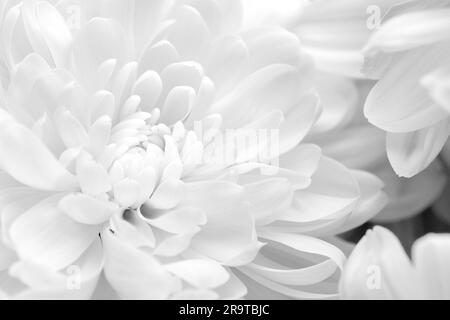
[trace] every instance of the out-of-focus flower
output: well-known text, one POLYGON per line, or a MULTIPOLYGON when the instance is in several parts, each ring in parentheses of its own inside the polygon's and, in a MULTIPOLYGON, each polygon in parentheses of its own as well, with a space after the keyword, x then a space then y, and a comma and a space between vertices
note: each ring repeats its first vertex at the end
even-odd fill
POLYGON ((428 166, 440 152, 450 133, 449 101, 450 31, 450 1, 409 1, 395 8, 386 16, 380 29, 372 35, 365 49, 367 59, 365 69, 367 75, 380 79, 367 98, 365 109, 365 115, 371 123, 387 132, 387 153, 391 164, 398 175, 404 177, 412 177, 428 166))
MULTIPOLYGON (((0 127, 0 191, 1 225, 0 290, 9 298, 87 298, 92 295, 102 271, 100 284, 110 286, 120 298, 153 299, 238 298, 246 295, 246 281, 259 285, 278 295, 296 298, 336 298, 337 277, 345 259, 343 244, 332 236, 356 226, 377 214, 386 203, 381 181, 367 172, 349 169, 322 154, 315 144, 300 144, 321 114, 312 61, 302 51, 296 36, 278 27, 261 27, 245 30, 241 26, 243 13, 240 0, 205 1, 134 0, 68 1, 57 2, 56 7, 46 1, 24 1, 7 8, 3 21, 1 55, 7 72, 1 94, 0 127), (231 142, 225 139, 231 130, 231 142)), ((103 296, 99 284, 95 296, 103 296)))
POLYGON ((448 271, 450 267, 450 234, 429 234, 417 240, 412 247, 412 262, 408 257, 395 235, 387 229, 377 226, 373 230, 369 230, 357 245, 347 261, 340 283, 340 294, 343 299, 450 299, 450 279, 448 271))
POLYGON ((309 5, 305 6, 301 13, 291 25, 292 30, 298 35, 306 52, 312 55, 318 68, 324 71, 345 76, 360 78, 367 77, 362 72, 364 61, 364 54, 362 50, 366 44, 371 34, 379 28, 382 19, 392 6, 398 3, 404 2, 404 0, 320 0, 311 1, 309 5))
POLYGON ((429 207, 441 196, 446 197, 444 190, 447 180, 447 175, 445 171, 445 164, 440 159, 436 159, 429 167, 414 177, 407 179, 398 177, 389 164, 385 146, 385 132, 369 124, 362 114, 362 107, 369 91, 373 86, 373 81, 360 80, 356 81, 339 77, 333 77, 323 75, 320 85, 322 102, 324 102, 322 116, 315 125, 307 138, 321 146, 323 154, 337 160, 348 167, 371 172, 380 178, 385 186, 384 190, 389 199, 387 206, 372 220, 378 222, 392 222, 411 217, 420 213, 425 209, 429 207))

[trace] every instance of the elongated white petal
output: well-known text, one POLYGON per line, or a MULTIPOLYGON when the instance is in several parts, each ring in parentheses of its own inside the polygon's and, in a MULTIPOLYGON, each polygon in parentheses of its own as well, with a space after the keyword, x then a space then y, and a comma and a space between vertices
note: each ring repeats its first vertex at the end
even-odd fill
POLYGON ((364 47, 372 32, 378 28, 383 16, 392 5, 404 1, 380 0, 375 2, 368 0, 361 0, 356 2, 351 0, 344 0, 336 2, 328 0, 321 0, 308 3, 298 19, 295 29, 305 49, 314 59, 319 69, 331 73, 352 77, 365 77, 360 70, 365 60, 361 49, 364 47))
POLYGON ((6 120, 1 119, 0 134, 0 166, 13 177, 20 182, 36 189, 60 191, 67 190, 73 190, 78 186, 75 177, 66 170, 34 134, 27 128, 10 120, 6 120))
POLYGON ((419 130, 434 125, 448 116, 448 113, 436 104, 431 98, 425 88, 421 85, 420 81, 423 76, 434 70, 441 64, 448 64, 450 58, 446 54, 450 46, 446 43, 434 45, 430 47, 423 47, 403 53, 390 67, 368 96, 365 105, 365 115, 371 123, 380 128, 389 132, 409 132, 419 130))
POLYGON ((81 224, 73 220, 61 211, 57 205, 61 198, 61 195, 57 195, 44 200, 17 218, 11 227, 10 232, 12 241, 20 257, 27 260, 43 265, 53 270, 57 270, 65 267, 77 259, 91 244, 98 236, 100 229, 96 226, 89 226, 81 224))
POLYGON ((391 52, 407 50, 417 47, 426 45, 450 39, 450 23, 448 19, 450 13, 450 9, 438 9, 436 10, 427 10, 407 13, 394 17, 383 24, 381 28, 375 32, 366 46, 366 51, 375 50, 379 50, 387 52, 391 52))
POLYGON ((310 131, 314 124, 320 116, 321 109, 318 95, 310 94, 304 97, 298 102, 287 112, 285 121, 281 126, 279 135, 280 143, 280 152, 281 154, 290 150, 299 144, 310 131), (300 131, 298 127, 302 128, 300 131))
POLYGON ((276 293, 286 297, 306 299, 332 298, 337 296, 337 288, 323 293, 315 292, 312 288, 297 286, 295 285, 305 285, 319 282, 333 274, 337 268, 342 269, 345 259, 343 253, 336 247, 324 241, 315 238, 297 234, 281 233, 271 232, 261 232, 262 238, 272 241, 277 244, 291 248, 301 255, 315 254, 326 257, 322 262, 308 268, 287 268, 283 266, 278 267, 278 263, 272 264, 268 258, 263 259, 270 266, 258 265, 256 262, 248 267, 244 267, 240 269, 243 273, 257 283, 276 293))
POLYGON ((20 262, 11 268, 11 273, 16 277, 29 286, 27 290, 21 292, 13 297, 14 299, 25 300, 29 299, 36 300, 56 299, 60 300, 73 299, 90 299, 94 290, 103 267, 104 261, 101 242, 99 238, 91 245, 81 257, 70 266, 61 272, 56 272, 48 269, 42 268, 42 266, 32 264, 25 262, 20 262))
POLYGON ((348 260, 345 266, 344 272, 340 281, 340 294, 343 299, 398 299, 419 298, 421 293, 418 287, 418 283, 413 270, 412 265, 397 238, 389 231, 381 227, 377 227, 372 230, 368 231, 364 238, 358 243, 348 260))
POLYGON ((308 285, 317 283, 322 281, 334 274, 337 268, 335 263, 331 260, 324 260, 326 261, 313 266, 296 269, 289 269, 270 267, 253 263, 248 266, 250 270, 270 280, 281 284, 294 286, 301 285, 308 285))
POLYGON ((112 203, 96 199, 87 195, 79 193, 81 194, 73 194, 66 196, 59 202, 58 206, 63 212, 76 221, 80 223, 93 225, 100 224, 108 220, 112 216, 120 212, 120 210, 118 206, 112 203))
POLYGON ((167 299, 177 286, 176 279, 172 276, 149 254, 139 249, 135 248, 125 241, 119 239, 112 234, 109 230, 105 230, 102 235, 105 251, 105 266, 104 271, 108 280, 122 299, 167 299))
POLYGON ((70 46, 73 40, 69 29, 62 15, 48 2, 38 2, 36 7, 37 17, 39 20, 39 25, 41 33, 52 56, 56 66, 65 66, 69 59, 70 46), (58 30, 58 32, 54 32, 54 30, 58 30))

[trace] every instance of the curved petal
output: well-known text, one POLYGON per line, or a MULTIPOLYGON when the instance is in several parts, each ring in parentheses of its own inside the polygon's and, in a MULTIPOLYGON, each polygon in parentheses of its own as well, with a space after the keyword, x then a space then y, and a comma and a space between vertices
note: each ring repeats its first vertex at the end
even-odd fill
POLYGON ((356 246, 349 258, 345 266, 340 282, 340 294, 343 299, 401 299, 416 298, 420 297, 420 291, 414 273, 412 265, 397 238, 389 231, 381 227, 376 227, 372 230, 369 230, 356 246))
POLYGON ((321 0, 308 3, 299 18, 294 30, 299 37, 307 53, 314 57, 316 65, 320 70, 341 75, 361 78, 365 76, 360 72, 364 61, 362 49, 372 33, 377 27, 377 23, 390 7, 397 2, 402 2, 402 0, 379 0, 375 2, 370 0, 361 0, 356 2, 351 0, 342 0, 337 2, 328 0, 321 0))
POLYGON ((61 195, 55 195, 44 200, 39 203, 17 218, 11 226, 10 231, 12 242, 21 258, 47 267, 52 270, 58 270, 70 264, 83 254, 96 238, 100 230, 99 226, 92 226, 80 224, 74 221, 61 211, 57 205, 61 198, 61 195))
POLYGON ((347 214, 355 207, 357 199, 360 195, 360 191, 356 179, 349 170, 334 160, 322 156, 318 168, 312 177, 312 183, 307 189, 296 191, 292 207, 284 215, 280 216, 280 220, 295 222, 312 222, 324 219, 330 219, 334 218, 338 215, 347 214))
POLYGON ((136 0, 126 1, 110 0, 103 4, 101 11, 102 16, 113 19, 119 22, 126 31, 130 32, 129 39, 133 38, 134 50, 138 55, 145 46, 151 42, 157 34, 159 26, 173 4, 172 1, 157 0, 157 1, 136 0))
POLYGON ((0 167, 21 183, 37 189, 54 191, 75 190, 78 184, 74 176, 66 170, 41 141, 27 128, 9 119, 5 120, 0 112, 0 167))
MULTIPOLYGON (((217 180, 215 181, 210 181, 191 183, 186 183, 186 196, 183 204, 204 210, 207 216, 207 223, 202 227, 200 232, 192 239, 191 248, 196 251, 211 258, 226 264, 241 256, 250 246, 257 246, 258 243, 256 238, 254 221, 249 211, 248 205, 243 201, 244 189, 238 185, 230 182, 217 180), (203 196, 208 193, 207 197, 203 196)), ((240 264, 246 263, 243 258, 238 260, 240 264)), ((246 259, 253 259, 255 255, 250 255, 246 259)))
POLYGON ((187 5, 183 5, 178 7, 174 15, 175 22, 168 30, 168 40, 173 44, 183 57, 190 60, 197 60, 202 56, 206 46, 211 36, 210 31, 205 21, 199 11, 194 7, 187 5))
POLYGON ((100 224, 106 221, 114 215, 120 212, 120 208, 113 203, 96 199, 88 195, 80 193, 78 194, 73 194, 66 196, 59 202, 58 206, 63 212, 76 221, 80 223, 93 225, 100 224))
POLYGON ((445 9, 419 11, 415 12, 407 12, 394 17, 386 21, 377 32, 374 33, 367 44, 365 50, 380 50, 386 52, 402 51, 450 39, 449 35, 450 31, 450 24, 448 17, 450 14, 450 9, 444 8, 445 9))
POLYGON ((349 216, 345 218, 345 223, 337 230, 333 230, 335 234, 340 234, 360 226, 374 217, 385 207, 388 202, 388 198, 383 191, 384 183, 376 176, 364 171, 353 171, 353 175, 357 179, 360 190, 360 196, 357 204, 355 208, 349 216))
POLYGON ((388 133, 387 138, 387 151, 389 160, 396 173, 401 177, 405 177, 409 178, 424 170, 436 157, 440 152, 447 140, 450 134, 450 117, 439 122, 435 125, 418 131, 407 133, 388 133))
POLYGON ((167 299, 169 296, 179 285, 175 278, 168 273, 150 254, 140 249, 134 247, 122 239, 117 238, 110 230, 105 230, 102 235, 105 251, 105 265, 104 270, 106 277, 118 294, 123 299, 167 299))
POLYGON ((297 146, 311 130, 314 124, 320 116, 322 110, 319 97, 317 94, 311 93, 313 94, 308 94, 301 98, 285 115, 285 121, 281 124, 279 136, 280 141, 279 144, 280 154, 282 154, 297 146))
POLYGON ((432 47, 423 47, 403 53, 389 68, 378 83, 374 87, 367 98, 364 111, 366 116, 371 123, 380 128, 389 132, 409 132, 419 130, 435 124, 448 116, 448 113, 439 106, 432 100, 427 91, 420 82, 423 76, 434 70, 439 66, 450 62, 450 57, 446 54, 450 48, 449 44, 444 43, 431 46, 432 47))
POLYGON ((223 126, 226 128, 238 128, 250 122, 256 117, 263 115, 274 109, 279 109, 287 113, 308 91, 311 87, 309 77, 311 66, 307 64, 299 67, 286 64, 272 64, 259 69, 252 73, 244 79, 228 94, 214 103, 209 111, 212 113, 219 113, 223 118, 223 126))
POLYGON ((38 265, 31 264, 23 261, 17 263, 10 269, 10 273, 28 286, 28 289, 14 296, 13 299, 26 300, 30 299, 35 300, 52 299, 50 300, 81 299, 90 299, 93 293, 103 267, 103 249, 99 238, 86 251, 80 258, 62 272, 55 272, 38 265))
POLYGON ((78 33, 74 41, 73 48, 74 61, 77 68, 78 76, 89 83, 89 79, 94 79, 93 74, 104 61, 112 59, 117 59, 119 66, 122 62, 126 55, 126 38, 123 29, 116 21, 102 18, 94 18, 87 23, 78 33))
POLYGON ((70 48, 73 40, 72 35, 64 18, 60 14, 55 7, 53 7, 50 3, 42 1, 43 2, 37 2, 36 7, 36 12, 40 29, 40 33, 44 39, 52 56, 54 62, 57 67, 62 67, 68 65, 70 48), (58 30, 58 32, 54 32, 54 30, 58 30))
MULTIPOLYGON (((279 249, 284 252, 279 246, 286 247, 294 250, 295 253, 303 257, 302 259, 309 262, 307 266, 302 267, 290 268, 281 265, 275 260, 259 255, 255 262, 247 266, 238 269, 254 281, 267 288, 273 291, 288 297, 303 299, 334 298, 337 296, 336 287, 331 291, 320 293, 320 286, 315 289, 314 285, 317 285, 333 275, 337 268, 342 269, 345 259, 344 254, 336 247, 322 240, 311 237, 298 234, 282 233, 266 231, 261 233, 261 237, 274 243, 275 253, 279 249), (317 256, 321 256, 325 259, 318 261, 317 256), (310 258, 315 255, 317 258, 310 258)), ((296 255, 295 260, 301 260, 296 255)))
POLYGON ((322 111, 312 130, 311 134, 326 134, 332 130, 341 128, 351 120, 357 110, 359 94, 358 89, 353 81, 343 77, 334 76, 329 74, 318 74, 318 75, 315 81, 322 106, 322 111))

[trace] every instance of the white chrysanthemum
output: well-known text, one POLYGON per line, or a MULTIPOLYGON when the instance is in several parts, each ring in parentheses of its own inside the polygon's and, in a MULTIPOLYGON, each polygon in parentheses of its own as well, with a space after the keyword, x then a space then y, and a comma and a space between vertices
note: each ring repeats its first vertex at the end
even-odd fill
POLYGON ((365 114, 371 123, 387 132, 387 151, 389 159, 394 169, 400 176, 411 177, 420 172, 430 164, 440 152, 450 133, 449 100, 450 58, 450 1, 410 1, 392 9, 384 19, 382 26, 370 39, 365 49, 367 56, 365 72, 371 76, 380 79, 368 97, 365 107, 365 114))
POLYGON ((450 238, 448 234, 430 234, 416 240, 412 248, 412 262, 408 257, 395 235, 385 228, 375 226, 374 230, 369 230, 365 236, 357 245, 347 261, 340 285, 341 298, 346 299, 393 299, 397 300, 410 299, 435 299, 444 300, 450 298, 450 280, 448 271, 450 266, 450 238))
POLYGON ((55 7, 48 1, 12 1, 2 8, 1 48, 3 88, 0 115, 0 189, 1 223, 0 290, 9 298, 90 298, 96 287, 95 297, 102 296, 109 285, 120 298, 154 299, 236 298, 268 291, 285 297, 304 298, 336 297, 337 277, 345 259, 341 241, 330 237, 355 226, 375 215, 385 204, 381 181, 368 173, 350 170, 332 159, 322 156, 320 148, 312 144, 299 144, 319 117, 320 107, 310 59, 302 53, 298 39, 292 34, 278 27, 241 28, 242 8, 240 1, 99 0, 95 1, 59 1, 55 7), (277 139, 261 138, 242 148, 239 133, 272 132, 277 139), (224 144, 224 137, 230 130, 239 138, 224 144))

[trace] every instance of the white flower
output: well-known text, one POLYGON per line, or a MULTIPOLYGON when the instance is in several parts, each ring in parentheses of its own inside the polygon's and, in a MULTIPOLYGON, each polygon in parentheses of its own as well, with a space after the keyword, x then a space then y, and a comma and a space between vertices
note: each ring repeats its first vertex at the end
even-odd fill
POLYGON ((103 285, 112 287, 119 298, 131 299, 240 298, 256 283, 286 297, 301 298, 337 297, 337 272, 344 264, 343 243, 331 237, 356 226, 375 215, 386 204, 381 181, 369 173, 352 170, 321 154, 320 148, 313 144, 300 144, 320 115, 320 101, 316 92, 311 61, 302 51, 297 37, 279 27, 241 28, 242 6, 240 1, 99 0, 95 1, 61 1, 55 6, 45 1, 25 1, 9 8, 4 17, 2 31, 2 60, 7 70, 0 114, 0 188, 2 253, 0 268, 5 280, 0 287, 9 298, 89 298, 98 284, 95 296, 104 294, 103 285), (262 138, 242 147, 242 133, 275 133, 275 139, 262 138), (74 5, 80 10, 70 26, 64 17, 74 5), (228 145, 223 139, 230 129, 235 135, 228 145), (286 263, 286 247, 294 264, 286 263), (80 290, 71 290, 74 279, 80 290))
POLYGON ((426 2, 411 1, 397 7, 386 17, 381 27, 370 39, 365 49, 367 56, 366 71, 369 75, 380 79, 368 97, 365 106, 365 114, 371 123, 387 132, 387 151, 390 162, 398 175, 405 177, 412 177, 428 166, 437 156, 446 142, 450 132, 450 120, 448 109, 450 102, 448 92, 450 58, 450 8, 447 1, 426 2))
POLYGON ((377 226, 373 230, 369 230, 365 236, 357 245, 347 261, 341 281, 340 288, 340 295, 344 299, 450 299, 450 280, 448 271, 450 267, 450 236, 446 234, 429 234, 417 240, 412 247, 412 262, 408 257, 397 238, 389 230, 377 226))
POLYGON ((354 81, 340 77, 332 77, 328 75, 322 77, 318 86, 324 103, 321 117, 313 128, 308 138, 321 146, 323 154, 337 160, 348 167, 373 173, 384 182, 384 190, 389 199, 388 203, 379 214, 372 219, 378 223, 398 221, 419 214, 432 205, 441 195, 445 198, 447 194, 443 191, 448 180, 445 170, 445 164, 438 159, 422 172, 411 178, 399 178, 389 165, 385 145, 385 132, 369 124, 362 114, 362 107, 369 91, 373 86, 372 81, 360 80, 354 81))

